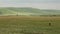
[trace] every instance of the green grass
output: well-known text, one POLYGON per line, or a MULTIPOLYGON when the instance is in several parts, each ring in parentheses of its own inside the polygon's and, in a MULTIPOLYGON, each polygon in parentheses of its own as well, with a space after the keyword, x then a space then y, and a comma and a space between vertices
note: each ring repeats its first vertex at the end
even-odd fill
POLYGON ((0 16, 0 34, 60 34, 60 17, 45 17, 33 16, 0 16), (52 25, 50 26, 49 27, 49 22, 51 22, 52 25), (50 20, 51 21, 49 21, 49 20, 50 20))

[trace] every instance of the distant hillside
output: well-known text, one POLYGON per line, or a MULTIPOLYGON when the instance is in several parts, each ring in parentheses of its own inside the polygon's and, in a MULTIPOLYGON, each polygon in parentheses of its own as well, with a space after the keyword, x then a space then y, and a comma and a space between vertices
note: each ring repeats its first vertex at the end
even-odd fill
POLYGON ((8 7, 2 8, 1 6, 0 11, 0 15, 17 15, 18 12, 18 15, 29 15, 27 16, 34 15, 60 15, 60 10, 42 10, 34 8, 24 7, 25 8, 21 7, 20 8, 14 7, 8 7))

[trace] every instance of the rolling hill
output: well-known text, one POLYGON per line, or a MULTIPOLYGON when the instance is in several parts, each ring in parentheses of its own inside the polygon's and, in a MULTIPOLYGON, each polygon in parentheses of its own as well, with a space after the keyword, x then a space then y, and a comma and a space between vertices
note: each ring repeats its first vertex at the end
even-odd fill
POLYGON ((5 15, 3 16, 8 15, 17 15, 18 12, 18 15, 25 15, 29 16, 32 15, 60 15, 60 10, 51 10, 45 9, 47 10, 41 10, 36 8, 24 7, 18 7, 20 8, 16 7, 0 7, 0 15, 5 15))

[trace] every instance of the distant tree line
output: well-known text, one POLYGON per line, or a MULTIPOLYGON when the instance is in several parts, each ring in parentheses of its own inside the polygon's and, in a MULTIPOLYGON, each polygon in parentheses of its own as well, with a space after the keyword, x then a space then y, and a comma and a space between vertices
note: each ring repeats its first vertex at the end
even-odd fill
MULTIPOLYGON (((17 12, 16 16, 45 16, 54 17, 52 16, 56 17, 54 16, 60 16, 60 15, 19 15, 17 12)), ((2 14, 1 12, 0 14, 2 14)))

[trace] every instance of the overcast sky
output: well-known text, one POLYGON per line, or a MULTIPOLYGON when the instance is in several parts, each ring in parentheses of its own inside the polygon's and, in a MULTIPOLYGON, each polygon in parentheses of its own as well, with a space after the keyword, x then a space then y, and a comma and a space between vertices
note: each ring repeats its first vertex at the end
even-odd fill
POLYGON ((0 7, 30 7, 42 9, 60 9, 60 0, 0 0, 0 7))

